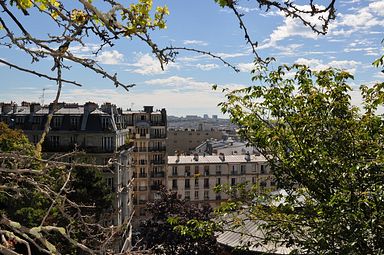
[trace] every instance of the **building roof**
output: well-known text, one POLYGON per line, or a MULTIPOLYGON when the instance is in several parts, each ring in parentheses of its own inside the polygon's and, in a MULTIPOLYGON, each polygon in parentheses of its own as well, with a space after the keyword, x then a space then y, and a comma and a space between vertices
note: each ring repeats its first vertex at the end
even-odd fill
POLYGON ((250 244, 248 248, 252 251, 259 252, 266 254, 289 254, 292 250, 292 248, 288 248, 283 245, 282 242, 271 242, 263 243, 264 235, 265 237, 263 230, 258 227, 260 222, 252 220, 244 219, 242 224, 233 228, 229 225, 225 228, 232 229, 223 232, 217 236, 217 242, 233 248, 238 247, 244 247, 245 245, 250 244))
POLYGON ((215 164, 222 163, 241 163, 260 162, 264 162, 266 161, 265 157, 261 156, 252 155, 250 156, 250 160, 246 160, 247 155, 227 155, 223 157, 224 156, 219 155, 195 156, 185 156, 181 155, 183 156, 168 156, 168 164, 207 164, 211 163, 215 164))

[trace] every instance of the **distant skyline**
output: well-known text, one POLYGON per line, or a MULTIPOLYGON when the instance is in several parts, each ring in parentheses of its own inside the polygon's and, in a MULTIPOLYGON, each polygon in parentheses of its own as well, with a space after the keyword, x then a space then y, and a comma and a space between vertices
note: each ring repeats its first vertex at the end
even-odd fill
MULTIPOLYGON (((79 66, 73 66, 71 70, 64 70, 64 77, 85 84, 82 88, 65 85, 60 101, 82 103, 93 100, 98 103, 111 102, 124 108, 141 109, 143 105, 152 105, 156 108, 166 108, 169 115, 181 116, 210 114, 222 116, 217 104, 224 99, 223 94, 211 90, 213 83, 223 87, 235 88, 252 85, 251 76, 253 57, 240 29, 235 16, 226 9, 220 8, 213 0, 179 1, 154 0, 154 5, 168 5, 170 12, 167 22, 167 30, 153 32, 154 41, 162 48, 169 45, 191 47, 215 53, 239 68, 241 72, 237 73, 214 59, 204 56, 180 51, 175 63, 170 64, 165 71, 161 70, 159 63, 145 46, 137 41, 121 40, 112 48, 106 48, 97 58, 103 68, 118 75, 123 82, 138 84, 128 93, 122 89, 117 89, 108 81, 79 66)), ((259 52, 262 57, 273 56, 277 58, 276 66, 280 64, 304 63, 316 69, 331 66, 347 69, 355 75, 355 80, 351 82, 355 90, 351 94, 354 103, 359 104, 358 87, 362 84, 370 84, 376 81, 383 81, 384 75, 370 64, 384 52, 381 42, 384 37, 384 0, 376 1, 339 0, 336 4, 337 18, 331 23, 329 32, 326 36, 317 35, 298 21, 283 16, 275 10, 268 12, 256 8, 254 2, 240 1, 240 11, 245 14, 244 18, 253 40, 259 43, 259 52)), ((52 102, 55 92, 55 83, 26 74, 0 64, 0 84, 1 92, 0 101, 30 101, 41 102, 44 88, 44 103, 52 102)), ((30 66, 31 59, 20 51, 0 46, 0 58, 24 66, 30 66)), ((84 55, 89 55, 97 46, 90 38, 86 46, 73 45, 69 50, 84 55)), ((46 59, 33 65, 33 69, 50 73, 52 63, 46 59)), ((37 31, 41 30, 40 20, 32 20, 31 29, 37 31)))

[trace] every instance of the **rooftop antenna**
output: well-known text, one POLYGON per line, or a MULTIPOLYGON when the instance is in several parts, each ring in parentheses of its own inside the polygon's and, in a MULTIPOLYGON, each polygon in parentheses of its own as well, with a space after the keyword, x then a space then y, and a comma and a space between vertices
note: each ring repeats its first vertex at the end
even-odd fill
POLYGON ((44 103, 45 95, 45 90, 47 90, 47 88, 43 88, 42 91, 43 91, 41 96, 39 97, 41 100, 41 104, 43 107, 44 103))

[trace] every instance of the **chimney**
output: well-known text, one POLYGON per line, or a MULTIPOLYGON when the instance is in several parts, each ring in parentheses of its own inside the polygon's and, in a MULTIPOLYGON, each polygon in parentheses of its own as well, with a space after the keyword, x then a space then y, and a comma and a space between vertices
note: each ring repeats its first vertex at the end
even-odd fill
POLYGON ((221 161, 225 161, 225 157, 224 153, 220 153, 219 156, 219 157, 221 161))
POLYGON ((98 105, 96 103, 92 102, 88 102, 84 104, 84 113, 88 113, 88 114, 93 111, 97 109, 98 107, 98 105))
POLYGON ((251 159, 249 151, 247 151, 245 155, 245 159, 248 163, 251 159))
POLYGON ((30 106, 30 113, 35 113, 41 109, 41 107, 40 103, 31 103, 30 106))
MULTIPOLYGON (((65 103, 64 102, 60 103, 58 102, 56 107, 58 108, 55 110, 58 110, 64 107, 65 103)), ((54 104, 55 103, 50 103, 49 106, 49 110, 50 112, 54 110, 53 108, 54 104)))
POLYGON ((194 160, 197 161, 199 160, 199 156, 196 152, 193 157, 194 160))
POLYGON ((148 113, 152 113, 153 111, 153 106, 144 106, 144 112, 148 113))
POLYGON ((13 103, 4 103, 2 106, 2 114, 7 114, 11 112, 12 110, 13 112, 13 103))
POLYGON ((176 155, 177 157, 176 162, 177 164, 180 160, 180 154, 178 151, 176 155))

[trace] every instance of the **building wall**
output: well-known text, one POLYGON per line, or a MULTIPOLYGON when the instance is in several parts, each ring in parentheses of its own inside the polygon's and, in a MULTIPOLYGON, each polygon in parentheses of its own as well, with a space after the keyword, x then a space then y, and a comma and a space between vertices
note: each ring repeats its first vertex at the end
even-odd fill
POLYGON ((274 189, 275 187, 273 175, 264 157, 260 156, 250 156, 250 160, 246 160, 246 155, 240 156, 178 156, 169 156, 167 170, 167 188, 178 193, 178 198, 188 200, 199 203, 208 203, 214 207, 220 204, 221 201, 228 199, 228 195, 222 192, 217 194, 213 189, 219 184, 224 185, 234 185, 247 182, 250 185, 256 184, 263 188, 269 188, 274 189))
POLYGON ((222 139, 223 135, 223 131, 217 130, 201 131, 203 130, 195 130, 168 130, 167 145, 167 155, 171 156, 176 155, 176 151, 182 154, 189 154, 200 144, 208 139, 222 139))

